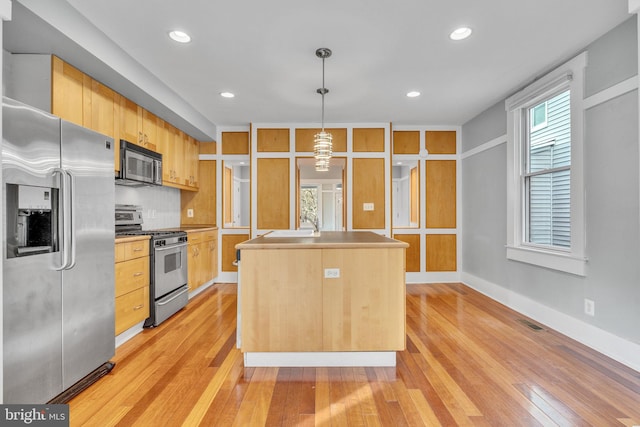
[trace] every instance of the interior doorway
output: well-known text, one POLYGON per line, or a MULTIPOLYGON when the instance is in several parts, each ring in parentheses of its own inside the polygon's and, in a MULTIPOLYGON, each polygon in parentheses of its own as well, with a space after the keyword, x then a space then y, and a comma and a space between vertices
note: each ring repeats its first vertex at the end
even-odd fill
POLYGON ((341 157, 331 157, 329 171, 323 172, 315 172, 315 159, 308 157, 298 157, 296 161, 296 177, 297 181, 296 192, 296 228, 301 229, 313 228, 319 231, 343 231, 345 227, 345 206, 343 200, 345 192, 346 159, 341 157))

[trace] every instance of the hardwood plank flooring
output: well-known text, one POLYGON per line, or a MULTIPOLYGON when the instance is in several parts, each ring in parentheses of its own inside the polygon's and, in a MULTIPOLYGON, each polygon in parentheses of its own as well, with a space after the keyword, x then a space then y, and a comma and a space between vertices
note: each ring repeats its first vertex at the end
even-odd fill
POLYGON ((192 299, 187 307, 157 328, 144 331, 117 349, 114 370, 70 402, 70 426, 395 426, 636 426, 640 425, 640 374, 568 338, 513 311, 461 284, 407 285, 407 349, 397 354, 397 368, 244 368, 242 354, 235 347, 236 313, 236 284, 216 284, 192 299))

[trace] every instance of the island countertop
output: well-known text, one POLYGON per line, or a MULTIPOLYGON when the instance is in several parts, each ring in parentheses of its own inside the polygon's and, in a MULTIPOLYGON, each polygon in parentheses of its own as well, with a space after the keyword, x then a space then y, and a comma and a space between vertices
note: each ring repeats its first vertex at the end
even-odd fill
POLYGON ((236 249, 244 250, 263 249, 313 249, 315 248, 320 249, 335 248, 339 249, 352 248, 367 248, 371 247, 382 248, 405 248, 409 246, 406 242, 396 240, 368 231, 321 231, 320 233, 316 233, 312 236, 301 236, 269 237, 269 233, 247 241, 237 244, 236 249))

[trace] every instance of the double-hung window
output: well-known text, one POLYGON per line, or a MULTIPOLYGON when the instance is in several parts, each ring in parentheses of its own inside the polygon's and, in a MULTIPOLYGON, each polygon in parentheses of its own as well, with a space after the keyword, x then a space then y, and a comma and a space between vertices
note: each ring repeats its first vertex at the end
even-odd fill
POLYGON ((580 275, 585 275, 583 160, 583 88, 586 54, 582 54, 507 99, 506 103, 508 130, 508 166, 507 199, 508 203, 507 258, 514 260, 580 275))

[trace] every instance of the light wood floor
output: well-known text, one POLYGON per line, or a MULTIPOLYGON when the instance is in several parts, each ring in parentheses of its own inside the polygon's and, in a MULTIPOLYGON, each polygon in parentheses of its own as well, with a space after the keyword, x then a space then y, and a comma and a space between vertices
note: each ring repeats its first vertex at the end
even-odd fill
POLYGON ((547 328, 534 329, 531 321, 461 284, 407 285, 407 350, 398 353, 398 366, 394 368, 243 368, 241 353, 235 347, 236 288, 234 284, 216 284, 192 300, 185 309, 157 328, 143 332, 117 349, 114 371, 70 402, 71 425, 117 426, 290 426, 315 425, 358 426, 436 426, 440 425, 507 426, 553 425, 568 426, 640 426, 640 374, 617 363, 547 328))

